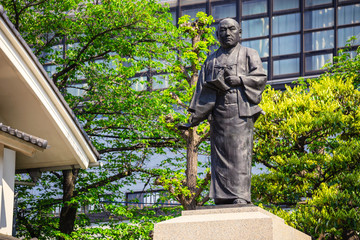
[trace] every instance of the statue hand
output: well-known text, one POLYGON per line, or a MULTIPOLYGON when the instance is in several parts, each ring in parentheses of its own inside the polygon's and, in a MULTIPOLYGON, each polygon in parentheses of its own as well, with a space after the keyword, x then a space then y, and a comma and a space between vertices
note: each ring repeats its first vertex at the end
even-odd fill
POLYGON ((238 76, 229 76, 225 78, 226 83, 231 86, 233 87, 242 85, 242 79, 238 76))

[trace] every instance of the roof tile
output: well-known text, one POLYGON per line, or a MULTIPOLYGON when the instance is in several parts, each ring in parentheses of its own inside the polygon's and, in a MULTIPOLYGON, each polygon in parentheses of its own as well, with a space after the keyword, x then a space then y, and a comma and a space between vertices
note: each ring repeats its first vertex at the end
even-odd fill
POLYGON ((39 147, 42 148, 46 149, 47 147, 48 141, 31 135, 26 133, 10 127, 10 126, 5 125, 2 123, 0 123, 0 131, 6 133, 13 136, 30 143, 39 147))

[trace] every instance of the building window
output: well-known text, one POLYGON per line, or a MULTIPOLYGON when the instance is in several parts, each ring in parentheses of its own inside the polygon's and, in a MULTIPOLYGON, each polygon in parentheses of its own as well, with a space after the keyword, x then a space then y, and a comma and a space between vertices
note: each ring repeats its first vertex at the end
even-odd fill
POLYGON ((74 96, 83 96, 86 92, 86 90, 85 90, 87 87, 88 86, 87 83, 82 83, 84 84, 74 84, 68 87, 67 89, 67 93, 68 93, 74 96))
POLYGON ((262 62, 263 68, 266 74, 268 74, 268 62, 264 61, 262 62))
POLYGON ((206 0, 181 0, 181 5, 183 6, 188 5, 192 5, 206 3, 206 0))
POLYGON ((269 33, 269 25, 268 18, 257 18, 259 19, 255 19, 242 21, 242 37, 245 38, 258 37, 263 36, 267 36, 269 33))
POLYGON ((98 59, 94 61, 94 63, 99 65, 102 66, 100 65, 104 65, 108 68, 112 70, 116 70, 116 62, 112 60, 98 59))
POLYGON ((327 4, 332 3, 332 0, 306 0, 305 3, 306 8, 308 6, 314 6, 323 4, 327 4))
POLYGON ((298 34, 294 35, 290 35, 281 37, 277 37, 273 38, 273 54, 274 56, 281 55, 299 53, 300 51, 300 45, 301 47, 300 40, 300 35, 298 34))
POLYGON ((242 16, 252 15, 257 14, 266 13, 267 11, 267 1, 265 0, 244 0, 242 4, 242 16))
POLYGON ((356 45, 360 44, 360 26, 353 26, 355 27, 342 28, 338 29, 338 47, 343 47, 347 44, 347 40, 348 40, 353 36, 355 36, 357 39, 351 44, 356 45))
POLYGON ((326 63, 331 61, 333 56, 333 54, 322 54, 324 55, 320 55, 306 56, 305 63, 307 73, 309 71, 321 70, 321 69, 325 64, 326 63))
POLYGON ((153 84, 152 89, 156 90, 157 89, 161 89, 168 88, 169 86, 169 76, 166 74, 162 74, 164 75, 157 75, 153 76, 153 84))
POLYGON ((229 17, 230 18, 235 18, 236 16, 236 3, 229 3, 231 4, 217 5, 212 6, 212 15, 214 18, 215 19, 220 19, 229 17))
POLYGON ((60 45, 53 45, 48 52, 42 52, 42 57, 41 55, 42 60, 45 63, 53 63, 54 59, 57 58, 63 58, 65 53, 64 50, 64 45, 62 44, 58 44, 60 45))
POLYGON ((173 12, 169 12, 171 13, 172 21, 173 25, 176 25, 177 23, 176 12, 175 11, 171 11, 173 12))
POLYGON ((334 12, 333 8, 326 8, 328 9, 323 9, 305 12, 305 29, 312 29, 330 27, 334 25, 334 12))
POLYGON ((216 33, 218 25, 218 23, 214 23, 210 26, 213 27, 214 27, 215 31, 214 30, 213 35, 216 39, 217 38, 216 33))
POLYGON ((132 82, 131 88, 135 90, 136 91, 143 91, 147 89, 147 77, 145 76, 139 76, 141 77, 136 77, 129 79, 133 81, 133 84, 132 82))
POLYGON ((327 49, 334 48, 334 31, 332 30, 328 30, 326 31, 322 31, 307 33, 305 33, 305 51, 311 51, 327 49))
POLYGON ((242 41, 242 45, 246 47, 252 48, 258 51, 260 57, 268 57, 269 55, 269 39, 266 38, 266 39, 253 40, 249 41, 242 41))
POLYGON ((196 14, 199 12, 206 12, 206 8, 204 6, 203 8, 187 9, 183 10, 182 12, 182 16, 187 15, 191 16, 190 17, 190 19, 191 19, 195 18, 196 20, 196 14))
POLYGON ((341 25, 359 23, 360 21, 360 4, 358 4, 354 5, 342 6, 338 7, 338 25, 341 25))
POLYGON ((170 7, 173 7, 177 5, 177 0, 159 0, 160 3, 165 3, 169 4, 170 7))
POLYGON ((285 15, 275 16, 272 18, 272 26, 273 34, 278 34, 290 32, 295 32, 300 31, 300 14, 298 13, 294 13, 296 14, 289 14, 285 15))
POLYGON ((299 8, 299 0, 273 0, 273 10, 276 11, 299 8))
POLYGON ((44 68, 46 72, 47 72, 49 77, 52 77, 53 74, 57 72, 56 71, 57 66, 55 65, 45 65, 44 68))
MULTIPOLYGON (((349 43, 354 46, 351 51, 355 50, 360 44, 360 2, 353 0, 250 0, 178 0, 177 13, 190 15, 193 19, 197 12, 206 10, 212 14, 217 23, 222 19, 229 17, 239 20, 242 28, 241 45, 257 50, 263 62, 264 69, 268 71, 268 80, 293 78, 301 74, 308 75, 319 74, 324 63, 331 58, 339 48, 343 48, 346 44, 348 39, 354 36, 358 39, 349 43)), ((212 53, 219 47, 214 45, 210 48, 212 53)), ((147 87, 162 88, 155 85, 147 87)), ((175 0, 160 0, 170 2, 175 0)), ((272 84, 278 84, 275 80, 272 84)))
POLYGON ((291 59, 277 60, 273 62, 273 74, 276 75, 281 75, 288 74, 299 73, 299 58, 295 58, 291 59))

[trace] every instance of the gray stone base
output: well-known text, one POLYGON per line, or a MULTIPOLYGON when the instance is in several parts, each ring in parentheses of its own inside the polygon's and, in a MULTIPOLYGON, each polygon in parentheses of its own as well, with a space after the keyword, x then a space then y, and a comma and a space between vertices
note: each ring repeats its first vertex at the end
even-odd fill
POLYGON ((154 228, 154 240, 213 240, 272 240, 311 240, 311 237, 285 224, 284 220, 258 207, 251 206, 245 207, 237 207, 215 208, 197 210, 183 211, 182 216, 162 222, 156 224, 154 228))

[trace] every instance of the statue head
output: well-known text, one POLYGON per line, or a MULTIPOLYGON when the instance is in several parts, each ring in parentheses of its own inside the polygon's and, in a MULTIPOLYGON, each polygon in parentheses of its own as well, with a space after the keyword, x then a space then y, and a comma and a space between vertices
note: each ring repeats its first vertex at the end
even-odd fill
POLYGON ((236 46, 236 44, 240 41, 241 35, 241 28, 238 22, 233 19, 229 18, 225 18, 219 22, 219 24, 217 28, 216 35, 220 43, 220 45, 224 48, 231 48, 236 46))

